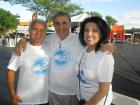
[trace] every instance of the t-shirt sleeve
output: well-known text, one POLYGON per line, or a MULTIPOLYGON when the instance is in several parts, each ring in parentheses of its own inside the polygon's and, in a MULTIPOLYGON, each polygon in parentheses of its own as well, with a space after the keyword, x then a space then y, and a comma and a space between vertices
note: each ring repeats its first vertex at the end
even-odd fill
POLYGON ((15 71, 17 71, 20 66, 20 59, 21 57, 16 55, 13 53, 8 65, 7 68, 8 69, 15 71))
POLYGON ((114 67, 114 59, 112 55, 112 54, 107 55, 106 53, 102 58, 101 61, 100 60, 97 70, 98 68, 97 73, 98 71, 98 76, 99 82, 111 82, 113 77, 114 67))

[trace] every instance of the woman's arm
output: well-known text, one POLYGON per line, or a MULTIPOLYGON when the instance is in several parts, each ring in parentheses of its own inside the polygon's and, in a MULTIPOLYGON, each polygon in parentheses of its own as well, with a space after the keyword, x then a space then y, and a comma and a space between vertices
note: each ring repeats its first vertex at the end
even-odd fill
POLYGON ((95 95, 84 105, 96 105, 100 100, 106 96, 107 96, 110 86, 111 83, 109 82, 100 82, 99 85, 99 89, 95 95))

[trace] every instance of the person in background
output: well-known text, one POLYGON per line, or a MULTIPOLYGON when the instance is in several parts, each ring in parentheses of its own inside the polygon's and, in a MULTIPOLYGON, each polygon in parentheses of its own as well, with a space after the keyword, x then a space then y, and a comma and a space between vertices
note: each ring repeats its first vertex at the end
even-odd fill
POLYGON ((12 105, 48 105, 48 73, 50 62, 49 56, 49 52, 45 46, 42 46, 42 43, 45 37, 46 33, 47 27, 46 23, 42 20, 38 19, 34 19, 30 24, 29 29, 29 40, 27 44, 26 51, 21 54, 21 56, 18 56, 13 54, 7 67, 8 68, 7 77, 10 93, 12 105), (17 88, 16 91, 14 87, 15 77, 15 72, 17 71, 20 70, 19 74, 18 85, 17 83, 17 88))
POLYGON ((102 18, 98 17, 91 17, 86 19, 82 22, 79 35, 79 39, 81 43, 84 47, 84 49, 79 58, 77 66, 77 71, 78 75, 77 75, 79 82, 78 84, 81 85, 78 87, 79 93, 80 103, 83 103, 80 105, 111 105, 113 95, 112 94, 112 87, 111 83, 113 75, 114 69, 114 59, 112 55, 113 54, 107 54, 107 52, 103 52, 99 50, 101 48, 101 44, 104 43, 108 42, 108 36, 110 32, 110 29, 108 25, 102 18))
MULTIPOLYGON (((75 33, 70 33, 71 24, 71 20, 70 16, 67 12, 63 11, 60 11, 56 13, 53 18, 53 22, 56 33, 54 33, 49 35, 48 34, 46 39, 43 43, 43 45, 49 46, 50 50, 51 66, 50 65, 49 80, 49 105, 78 105, 78 102, 76 94, 77 92, 77 75, 75 71, 75 65, 80 52, 82 51, 83 47, 80 43, 78 37, 78 35, 73 34, 75 33)), ((16 46, 15 50, 16 54, 20 55, 23 49, 24 50, 26 45, 25 43, 27 42, 24 40, 23 40, 16 46)), ((113 48, 107 45, 107 48, 105 44, 104 47, 107 50, 111 50, 111 52, 113 48)))

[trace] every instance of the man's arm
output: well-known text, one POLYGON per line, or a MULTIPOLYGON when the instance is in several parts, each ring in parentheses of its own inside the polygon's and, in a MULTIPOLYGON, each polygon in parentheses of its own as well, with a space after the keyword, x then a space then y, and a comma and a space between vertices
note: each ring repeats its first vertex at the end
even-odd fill
POLYGON ((16 94, 14 86, 15 76, 15 71, 11 70, 8 69, 7 76, 8 84, 10 92, 10 95, 15 95, 16 94))
POLYGON ((12 98, 12 103, 13 105, 17 105, 19 101, 21 101, 19 96, 17 96, 14 85, 15 79, 15 71, 11 70, 8 69, 7 76, 8 84, 10 92, 11 100, 12 98))
POLYGON ((19 41, 16 45, 14 49, 14 54, 18 55, 16 56, 21 56, 21 54, 24 50, 25 52, 26 46, 27 41, 28 43, 28 39, 27 38, 23 38, 19 40, 19 41))

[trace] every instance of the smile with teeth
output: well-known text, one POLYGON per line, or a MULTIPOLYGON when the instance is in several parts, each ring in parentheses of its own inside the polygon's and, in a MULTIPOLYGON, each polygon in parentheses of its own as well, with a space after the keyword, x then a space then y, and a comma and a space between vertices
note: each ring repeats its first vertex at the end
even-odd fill
POLYGON ((93 39, 88 39, 86 40, 91 41, 93 39))
POLYGON ((40 38, 40 35, 36 35, 35 38, 40 38))

